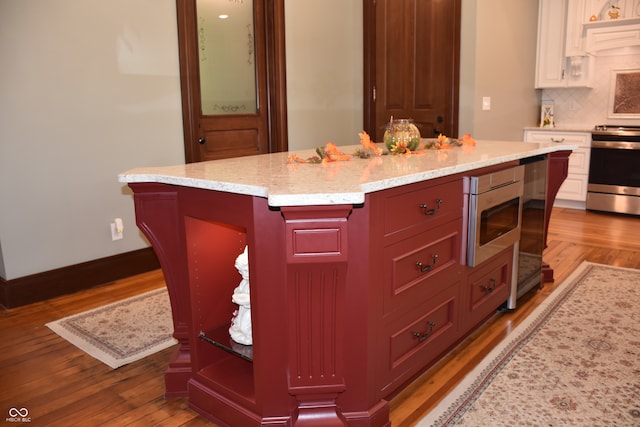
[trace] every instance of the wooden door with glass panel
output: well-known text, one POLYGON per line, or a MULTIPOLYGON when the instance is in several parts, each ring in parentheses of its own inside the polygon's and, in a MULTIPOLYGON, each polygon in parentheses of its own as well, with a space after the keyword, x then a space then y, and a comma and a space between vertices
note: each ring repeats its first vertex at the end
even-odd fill
POLYGON ((282 1, 268 2, 264 0, 177 0, 180 58, 186 162, 193 162, 266 153, 286 149, 286 125, 272 126, 270 121, 276 122, 278 117, 277 107, 286 112, 272 97, 279 81, 284 82, 284 67, 278 67, 275 62, 278 47, 275 41, 282 32, 275 27, 283 22, 275 17, 282 13, 282 1), (268 67, 271 63, 272 72, 268 74, 268 67))

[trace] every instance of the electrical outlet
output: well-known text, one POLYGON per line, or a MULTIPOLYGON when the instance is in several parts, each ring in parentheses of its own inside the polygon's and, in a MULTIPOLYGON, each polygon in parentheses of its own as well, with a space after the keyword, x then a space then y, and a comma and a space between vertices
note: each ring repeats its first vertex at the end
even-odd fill
POLYGON ((123 230, 124 232, 122 221, 120 218, 117 218, 110 224, 111 228, 111 233, 112 239, 113 241, 123 239, 123 230))

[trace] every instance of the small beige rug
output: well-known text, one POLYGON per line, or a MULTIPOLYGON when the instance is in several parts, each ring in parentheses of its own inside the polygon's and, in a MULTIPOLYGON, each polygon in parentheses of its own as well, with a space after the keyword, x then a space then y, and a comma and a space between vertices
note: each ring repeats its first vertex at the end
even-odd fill
POLYGON ((80 349, 114 369, 140 359, 176 344, 177 340, 173 338, 173 325, 170 304, 167 291, 163 288, 149 292, 95 309, 45 324, 50 329, 80 349))
POLYGON ((430 413, 418 423, 418 427, 471 426, 640 426, 640 270, 627 269, 584 262, 566 281, 497 347, 430 413))

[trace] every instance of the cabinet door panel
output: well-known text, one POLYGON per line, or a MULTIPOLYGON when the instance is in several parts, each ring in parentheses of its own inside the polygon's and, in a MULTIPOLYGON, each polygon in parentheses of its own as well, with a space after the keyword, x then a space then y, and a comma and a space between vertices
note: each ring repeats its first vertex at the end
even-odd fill
POLYGON ((579 176, 568 176, 561 186, 559 190, 556 198, 564 200, 572 200, 576 201, 585 202, 586 200, 588 181, 588 176, 581 175, 583 176, 577 175, 579 176))
POLYGON ((565 87, 566 83, 564 79, 564 48, 565 32, 566 10, 566 0, 541 0, 538 21, 538 40, 537 55, 536 78, 535 88, 565 87))

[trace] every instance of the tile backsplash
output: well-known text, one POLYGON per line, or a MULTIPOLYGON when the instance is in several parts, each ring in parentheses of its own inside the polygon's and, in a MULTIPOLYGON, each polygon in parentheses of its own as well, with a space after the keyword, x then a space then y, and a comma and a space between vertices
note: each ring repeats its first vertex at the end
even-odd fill
POLYGON ((612 70, 640 69, 640 51, 625 51, 620 54, 610 52, 606 55, 599 55, 595 58, 594 81, 594 88, 577 88, 543 89, 542 94, 542 101, 552 100, 554 104, 554 117, 556 127, 565 127, 590 129, 597 124, 617 124, 640 125, 640 119, 613 119, 608 117, 610 93, 613 89, 611 83, 612 70))

